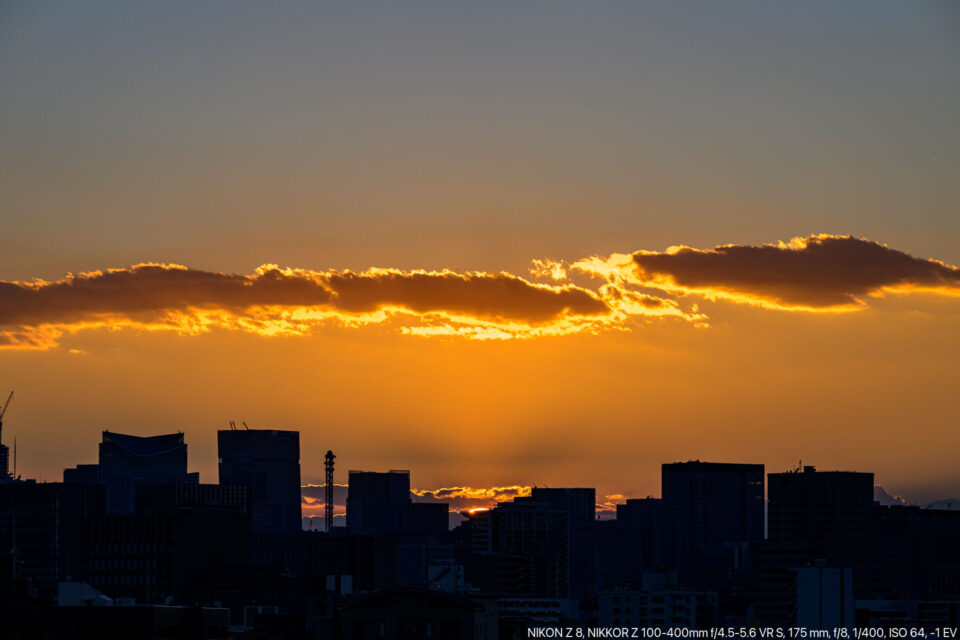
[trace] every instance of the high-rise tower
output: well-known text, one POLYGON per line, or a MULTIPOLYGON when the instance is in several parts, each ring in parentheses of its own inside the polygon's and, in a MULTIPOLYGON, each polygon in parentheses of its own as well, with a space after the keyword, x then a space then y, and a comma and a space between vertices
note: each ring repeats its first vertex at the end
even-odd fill
POLYGON ((691 461, 662 465, 662 510, 665 540, 668 544, 668 559, 682 583, 689 585, 712 586, 725 583, 731 571, 744 568, 746 547, 762 540, 764 536, 764 466, 760 464, 734 464, 691 461))
POLYGON ((245 485, 251 488, 252 526, 255 530, 268 531, 298 531, 302 529, 301 511, 299 431, 252 429, 218 430, 219 484, 245 485))
POLYGON ((99 449, 98 481, 106 484, 106 509, 108 513, 132 513, 134 509, 136 484, 167 483, 184 483, 195 484, 199 482, 199 474, 187 472, 187 448, 183 433, 176 433, 146 437, 104 431, 99 449))

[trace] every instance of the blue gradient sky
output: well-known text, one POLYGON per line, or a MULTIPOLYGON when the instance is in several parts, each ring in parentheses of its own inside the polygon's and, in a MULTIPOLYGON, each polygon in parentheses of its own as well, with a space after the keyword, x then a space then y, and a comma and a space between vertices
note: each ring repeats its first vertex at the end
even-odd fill
POLYGON ((266 261, 313 267, 420 266, 515 269, 534 256, 573 257, 670 245, 762 242, 815 232, 855 233, 922 255, 958 262, 960 135, 960 7, 955 3, 870 2, 405 3, 4 3, 0 15, 0 139, 0 209, 6 231, 0 240, 5 278, 58 277, 64 272, 153 259, 244 271, 266 261))

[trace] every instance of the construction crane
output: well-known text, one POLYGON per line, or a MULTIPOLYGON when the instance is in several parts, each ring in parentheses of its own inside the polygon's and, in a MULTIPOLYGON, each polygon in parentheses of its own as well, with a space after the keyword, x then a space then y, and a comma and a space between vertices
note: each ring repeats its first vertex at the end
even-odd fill
POLYGON ((11 391, 2 409, 0 409, 0 442, 2 442, 2 421, 5 414, 12 398, 14 394, 14 391, 11 391))
MULTIPOLYGON (((0 412, 0 482, 6 481, 10 478, 9 465, 9 448, 2 444, 2 420, 13 396, 13 391, 11 391, 0 412)), ((14 448, 14 466, 15 464, 16 448, 14 448)))

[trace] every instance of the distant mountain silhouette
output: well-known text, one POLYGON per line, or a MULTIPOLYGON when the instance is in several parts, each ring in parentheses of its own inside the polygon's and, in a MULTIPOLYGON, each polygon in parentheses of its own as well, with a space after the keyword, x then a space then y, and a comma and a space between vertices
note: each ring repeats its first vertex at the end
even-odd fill
POLYGON ((882 486, 874 485, 874 500, 882 506, 889 506, 904 505, 917 506, 924 509, 945 510, 960 510, 960 498, 953 498, 943 499, 923 504, 919 504, 915 501, 909 501, 902 496, 898 495, 894 495, 889 492, 882 486))

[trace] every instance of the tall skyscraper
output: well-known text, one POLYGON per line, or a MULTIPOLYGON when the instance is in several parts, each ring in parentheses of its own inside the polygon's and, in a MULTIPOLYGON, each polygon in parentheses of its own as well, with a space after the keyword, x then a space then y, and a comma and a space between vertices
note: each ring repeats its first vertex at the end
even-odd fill
MULTIPOLYGON (((873 524, 873 474, 841 471, 819 472, 811 465, 801 470, 768 474, 768 534, 758 558, 759 572, 754 601, 758 620, 765 624, 786 620, 798 620, 801 615, 798 591, 806 588, 800 579, 807 574, 793 570, 805 567, 851 570, 853 598, 871 598, 878 581, 874 573, 875 528, 873 524)), ((818 581, 828 574, 811 573, 818 581)))
POLYGON ((865 577, 860 574, 870 554, 873 530, 873 474, 843 471, 819 472, 812 466, 805 466, 801 472, 769 473, 768 538, 772 549, 780 555, 780 562, 786 567, 804 566, 818 560, 825 561, 827 566, 855 569, 854 584, 865 577))
POLYGON ((197 483, 199 479, 198 473, 187 473, 187 448, 183 433, 177 433, 147 437, 143 437, 104 431, 99 448, 99 465, 81 465, 64 473, 65 481, 100 482, 106 485, 106 513, 132 513, 134 509, 136 484, 167 483, 197 483))
POLYGON ((352 533, 365 534, 400 530, 403 518, 403 513, 411 503, 409 470, 391 470, 387 473, 350 470, 348 476, 347 517, 347 528, 352 533))
POLYGON ((618 561, 608 562, 610 555, 617 556, 619 552, 619 531, 600 526, 596 518, 596 490, 592 488, 555 488, 534 487, 529 497, 516 497, 513 502, 518 505, 530 505, 546 511, 561 511, 566 513, 569 530, 565 555, 565 569, 568 576, 564 585, 568 597, 579 599, 584 597, 599 584, 600 564, 622 564, 618 561))
POLYGON ((244 430, 218 430, 219 478, 220 484, 249 486, 251 490, 251 525, 254 530, 265 531, 298 531, 302 528, 301 515, 299 432, 286 430, 244 430))
POLYGON ((563 509, 556 509, 547 504, 516 501, 500 503, 495 509, 479 513, 471 518, 471 530, 472 565, 469 571, 471 582, 482 590, 504 594, 539 597, 566 598, 570 592, 570 541, 571 529, 569 512, 563 509))
POLYGON ((732 464, 691 461, 662 465, 662 505, 665 539, 668 545, 668 559, 684 586, 711 586, 728 582, 732 572, 742 567, 746 546, 764 539, 764 466, 760 464, 732 464))
POLYGON ((449 505, 445 503, 416 503, 411 500, 409 471, 392 470, 387 472, 350 471, 348 475, 347 528, 349 533, 376 537, 377 581, 380 586, 395 584, 408 585, 424 585, 427 581, 431 565, 449 567, 453 561, 453 548, 449 536, 449 505))
POLYGON ((630 569, 634 572, 651 571, 662 569, 665 560, 664 551, 662 500, 650 497, 641 499, 628 499, 625 504, 617 504, 616 522, 629 530, 629 539, 636 543, 629 548, 632 556, 629 560, 630 569))

